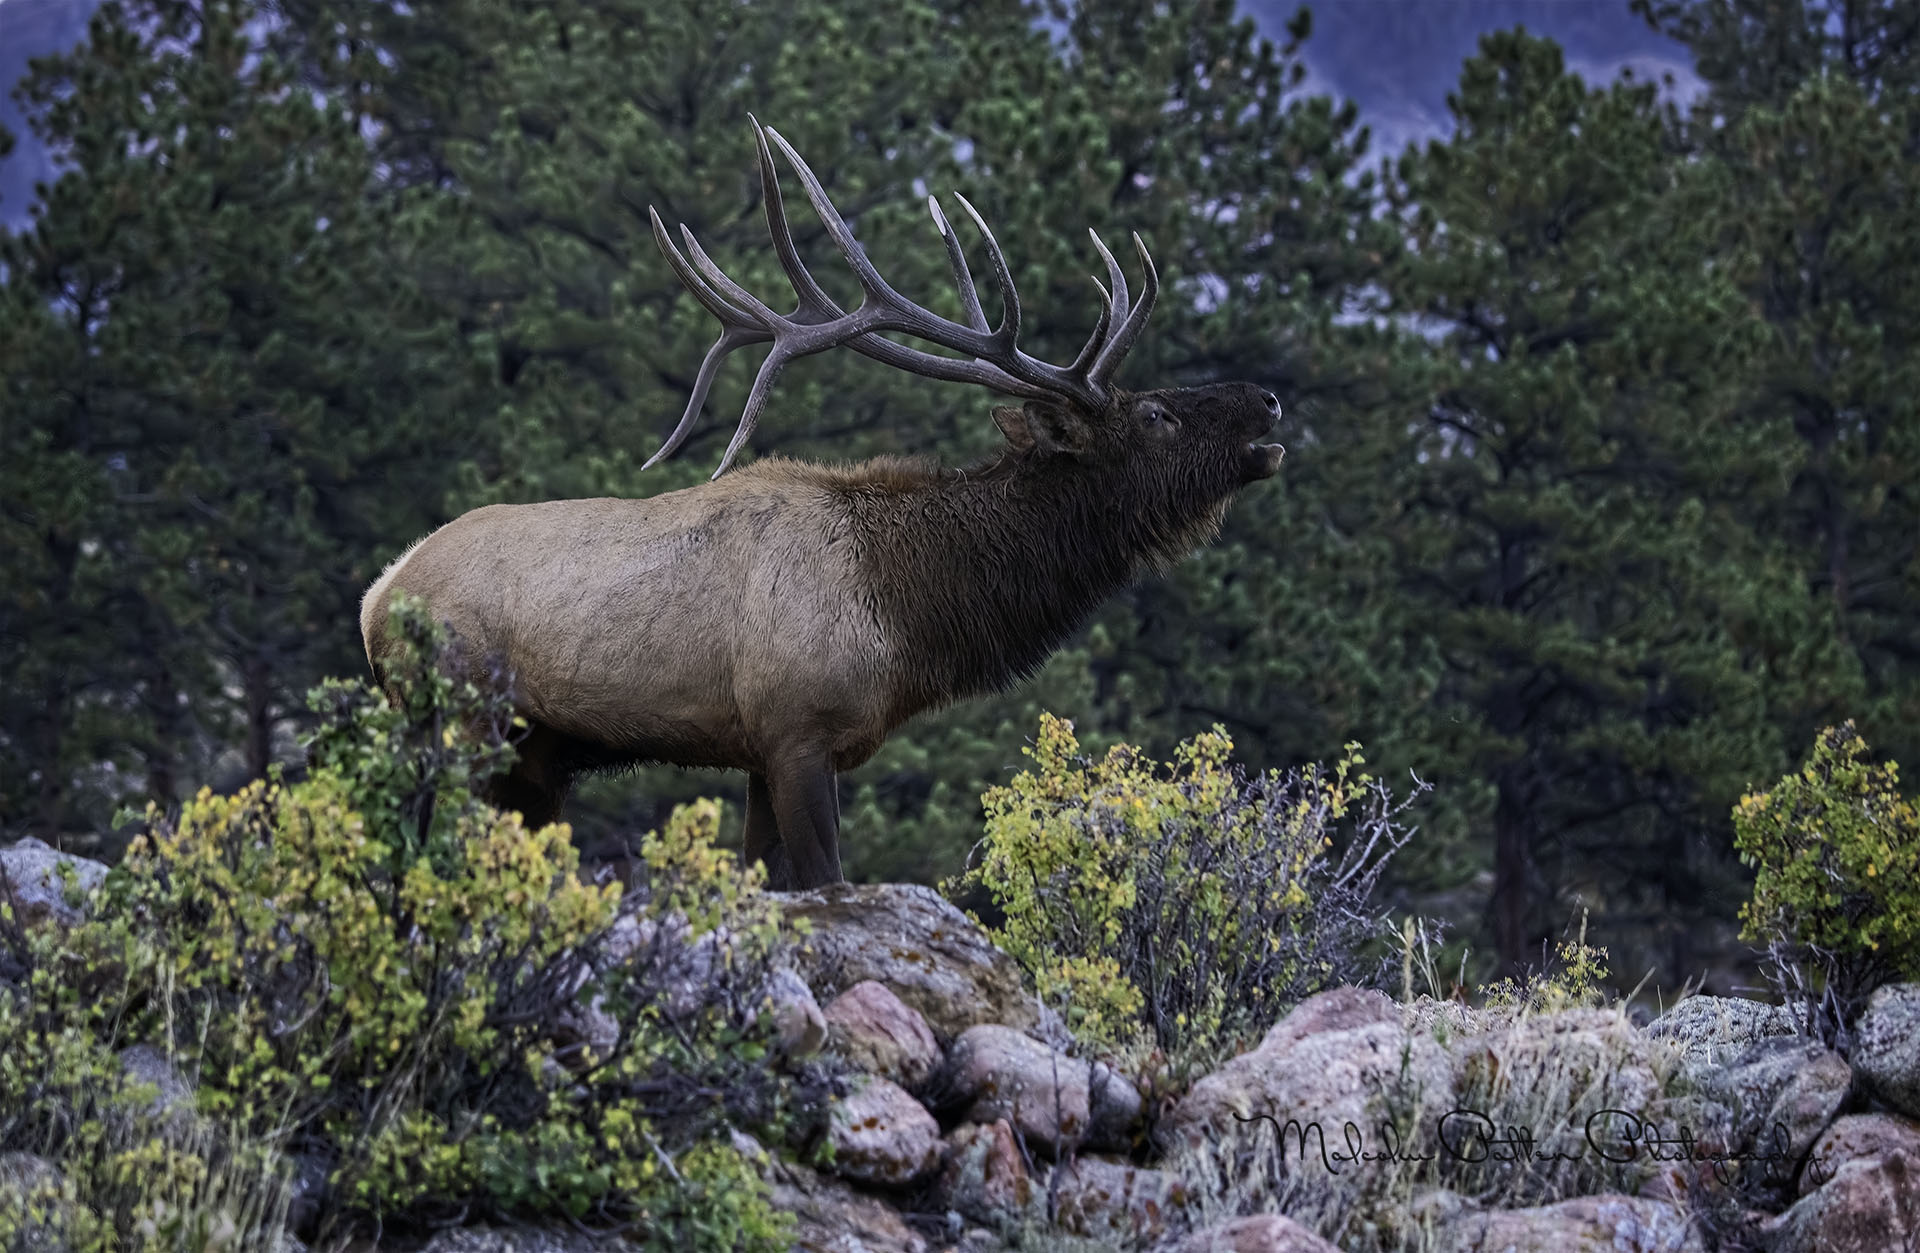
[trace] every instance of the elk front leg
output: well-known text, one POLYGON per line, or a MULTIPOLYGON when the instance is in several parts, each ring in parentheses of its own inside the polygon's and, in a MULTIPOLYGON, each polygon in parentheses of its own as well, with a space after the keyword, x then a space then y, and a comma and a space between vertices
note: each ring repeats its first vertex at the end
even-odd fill
POLYGON ((790 888, 807 889, 844 881, 837 849, 838 815, 836 776, 824 753, 793 757, 771 768, 768 777, 771 804, 791 875, 790 888))
POLYGON ((571 782, 570 774, 564 763, 565 744, 560 736, 537 722, 516 746, 516 761, 507 773, 492 780, 487 789, 489 800, 497 809, 519 811, 528 830, 536 830, 558 820, 571 782))
POLYGON ((748 776, 747 803, 745 819, 743 859, 747 864, 759 860, 766 868, 768 887, 773 890, 790 890, 794 886, 792 868, 781 839, 770 787, 765 775, 750 772, 748 776))

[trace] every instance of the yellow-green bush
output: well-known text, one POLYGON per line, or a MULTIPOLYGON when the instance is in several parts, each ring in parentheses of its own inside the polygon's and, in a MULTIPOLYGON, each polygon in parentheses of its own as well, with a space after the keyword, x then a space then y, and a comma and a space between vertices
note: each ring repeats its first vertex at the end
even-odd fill
POLYGON ((1219 728, 1178 745, 1172 763, 1156 763, 1123 744, 1096 761, 1081 758, 1070 723, 1045 715, 1031 756, 1035 767, 983 796, 988 822, 979 860, 962 884, 984 886, 1005 916, 995 939, 1027 967, 1044 998, 1067 1009, 1070 1025, 1092 1042, 1115 1046, 1145 1029, 1152 1043, 1178 1056, 1229 1049, 1269 1023, 1281 1007, 1334 982, 1363 977, 1357 954, 1379 931, 1367 900, 1386 860, 1410 835, 1395 821, 1403 807, 1364 772, 1357 745, 1333 765, 1247 778, 1230 760, 1231 742, 1219 728))
MULTIPOLYGON (((649 1247, 691 1250, 785 1249, 788 1229, 753 1165, 732 1146, 735 1128, 779 1138, 796 1119, 818 1118, 827 1092, 821 1074, 773 1064, 764 990, 780 937, 757 874, 715 847, 720 811, 712 801, 684 807, 641 845, 634 887, 583 879, 564 825, 536 831, 482 803, 475 790, 511 760, 511 709, 498 685, 477 682, 444 633, 412 606, 400 607, 394 627, 414 645, 398 662, 404 709, 362 684, 331 683, 314 695, 322 719, 302 781, 260 780, 227 797, 202 792, 173 816, 153 811, 85 924, 33 958, 23 996, 0 998, 0 1034, 45 1042, 24 1062, 56 1078, 17 1074, 21 1052, 0 1059, 0 1109, 40 1090, 41 1126, 0 1133, 0 1151, 33 1140, 63 1164, 103 1155, 77 1128, 112 1121, 86 1112, 117 1092, 112 1050, 132 1041, 157 1043, 196 1086, 200 1124, 224 1129, 218 1142, 150 1149, 145 1170, 218 1176, 235 1143, 300 1154, 326 1164, 329 1190, 303 1235, 324 1242, 363 1229, 399 1233, 458 1216, 550 1216, 621 1227, 649 1247)), ((81 1197, 107 1248, 144 1247, 170 1193, 134 1188, 113 1214, 81 1197)), ((98 1184, 135 1150, 110 1146, 119 1156, 82 1177, 98 1184)), ((278 1168, 263 1156, 260 1172, 285 1194, 278 1168)))
POLYGON ((1867 746, 1850 723, 1822 730, 1806 763, 1768 790, 1749 793, 1733 809, 1736 844, 1743 862, 1757 870, 1752 899, 1742 908, 1743 938, 1769 945, 1793 989, 1815 997, 1828 1031, 1844 1022, 1876 986, 1887 981, 1920 979, 1920 809, 1900 794, 1897 763, 1872 763, 1867 746))
POLYGON ((0 1175, 0 1251, 28 1253, 59 1246, 80 1253, 127 1249, 212 1253, 271 1247, 281 1231, 289 1196, 288 1182, 274 1149, 243 1134, 227 1134, 207 1120, 174 1116, 156 1104, 158 1091, 125 1072, 116 1052, 125 1042, 125 1000, 118 993, 123 945, 99 946, 94 958, 57 927, 28 930, 18 925, 4 889, 0 892, 0 1098, 0 1153, 12 1154, 0 1175))

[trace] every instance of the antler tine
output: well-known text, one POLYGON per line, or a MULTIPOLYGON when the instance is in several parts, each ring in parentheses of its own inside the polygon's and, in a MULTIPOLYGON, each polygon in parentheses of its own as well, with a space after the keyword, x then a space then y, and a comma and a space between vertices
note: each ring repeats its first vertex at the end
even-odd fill
POLYGON ((1101 307, 1096 325, 1087 341, 1069 368, 1071 374, 1084 377, 1090 364, 1105 341, 1113 314, 1113 300, 1107 288, 1095 275, 1089 277, 1101 295, 1101 307))
POLYGON ((739 424, 718 466, 709 479, 716 480, 726 471, 757 427, 758 419, 774 380, 784 366, 792 357, 807 354, 791 351, 785 343, 776 339, 773 349, 762 363, 745 403, 739 424))
POLYGON ((676 275, 701 304, 722 321, 724 325, 747 327, 753 324, 751 316, 727 300, 706 281, 672 242, 657 211, 650 204, 649 215, 655 240, 676 275))
POLYGON ((910 304, 896 293, 866 257, 843 218, 832 203, 819 179, 788 141, 773 127, 765 127, 766 134, 787 158, 800 180, 810 203, 869 297, 904 307, 910 304))
POLYGON ((936 197, 930 195, 926 198, 928 208, 945 244, 960 299, 969 324, 975 330, 986 334, 989 330, 962 247, 955 232, 939 205, 936 197))
POLYGON ((1002 291, 1003 307, 1000 324, 992 334, 1005 353, 1018 355, 1016 344, 1022 316, 1017 289, 1014 284, 1008 263, 995 237, 983 218, 964 196, 956 191, 955 196, 980 233, 987 248, 997 283, 1002 291))
POLYGON ((643 471, 672 456, 690 435, 723 359, 737 348, 756 342, 764 342, 772 336, 737 327, 726 327, 719 338, 709 349, 699 369, 688 403, 678 424, 662 445, 642 466, 643 471))
MULTIPOLYGON (((740 347, 774 338, 771 330, 755 324, 752 316, 729 301, 702 277, 673 244, 657 212, 649 205, 649 215, 655 240, 677 275, 701 304, 723 322, 722 333, 705 355, 695 381, 688 404, 679 422, 660 447, 643 465, 644 470, 673 455, 689 436, 724 358, 740 347)), ((686 237, 692 243, 689 231, 686 237)))
POLYGON ((1089 227, 1088 235, 1104 262, 1108 272, 1112 307, 1123 310, 1130 309, 1130 295, 1123 269, 1095 230, 1089 227))
POLYGON ((1098 355, 1089 374, 1089 383, 1097 389, 1105 389, 1112 375, 1144 327, 1156 302, 1159 289, 1159 279, 1155 265, 1144 243, 1137 232, 1131 236, 1144 271, 1144 280, 1142 294, 1098 355))
POLYGON ((800 311, 818 317, 831 319, 845 316, 844 312, 819 285, 806 268, 798 253, 785 212, 776 169, 766 136, 766 129, 749 113, 755 138, 766 216, 776 253, 801 302, 800 311))

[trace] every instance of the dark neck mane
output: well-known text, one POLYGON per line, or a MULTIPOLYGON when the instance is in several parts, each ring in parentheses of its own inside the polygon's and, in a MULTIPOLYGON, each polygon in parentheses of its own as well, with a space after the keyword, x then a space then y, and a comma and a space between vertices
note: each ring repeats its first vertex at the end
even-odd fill
POLYGON ((1148 487, 1110 469, 1008 455, 962 471, 870 463, 874 474, 851 476, 837 488, 846 504, 878 619, 907 659, 898 696, 903 714, 1005 686, 1030 675, 1106 600, 1149 566, 1171 562, 1217 530, 1225 500, 1175 512, 1147 497, 1148 487))

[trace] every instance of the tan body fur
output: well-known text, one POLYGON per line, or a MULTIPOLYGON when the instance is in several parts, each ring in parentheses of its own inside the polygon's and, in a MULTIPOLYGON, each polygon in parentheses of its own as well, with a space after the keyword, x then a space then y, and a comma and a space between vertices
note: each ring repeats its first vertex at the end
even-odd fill
POLYGON ((871 613, 858 610, 858 569, 852 544, 823 542, 847 526, 823 484, 833 473, 796 463, 763 461, 713 483, 645 499, 602 498, 482 507, 448 524, 398 561, 364 601, 361 627, 377 666, 387 594, 397 588, 426 599, 478 654, 497 653, 511 664, 522 710, 535 724, 615 753, 688 765, 763 770, 777 745, 793 738, 796 707, 808 709, 806 734, 823 742, 839 770, 868 759, 888 732, 884 678, 894 662, 893 647, 871 613), (775 685, 792 685, 794 657, 810 658, 802 690, 776 693, 775 685), (555 630, 559 622, 598 628, 555 630))

